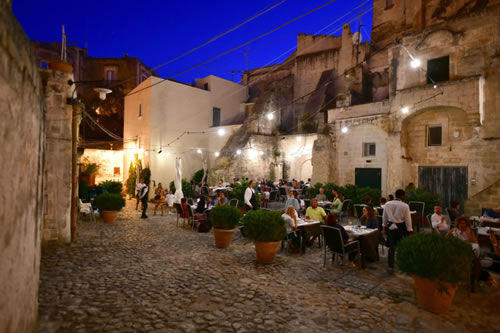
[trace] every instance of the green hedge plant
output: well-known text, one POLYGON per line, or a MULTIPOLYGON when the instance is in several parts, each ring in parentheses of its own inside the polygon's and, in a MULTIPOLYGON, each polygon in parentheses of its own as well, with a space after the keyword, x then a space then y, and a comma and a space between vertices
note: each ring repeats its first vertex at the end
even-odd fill
POLYGON ((242 216, 241 212, 237 208, 232 206, 225 205, 223 206, 216 206, 210 210, 209 218, 212 226, 217 229, 227 230, 231 230, 235 229, 239 222, 242 216))
POLYGON ((107 180, 102 183, 102 187, 104 192, 119 194, 121 194, 123 187, 122 183, 117 181, 107 180))
POLYGON ((396 253, 396 261, 399 268, 402 272, 411 275, 416 275, 425 279, 455 283, 462 281, 468 281, 471 272, 472 262, 474 255, 471 244, 465 242, 454 237, 445 237, 441 235, 433 233, 421 233, 405 238, 398 245, 396 253))
MULTIPOLYGON (((192 190, 191 185, 189 181, 186 180, 188 179, 183 178, 182 181, 182 190, 184 197, 191 197, 192 193, 192 190)), ((175 194, 176 189, 175 186, 174 181, 171 181, 169 185, 170 190, 175 194)))
POLYGON ((247 237, 253 240, 263 242, 274 242, 283 240, 286 235, 285 221, 282 217, 280 212, 264 210, 252 210, 245 215, 242 220, 243 224, 243 234, 247 237))
POLYGON ((413 190, 406 190, 405 197, 406 202, 414 201, 423 202, 425 203, 424 211, 424 215, 427 215, 433 213, 435 205, 439 205, 441 204, 439 195, 428 191, 422 186, 418 187, 413 190))
POLYGON ((94 202, 94 203, 97 208, 101 211, 120 211, 125 205, 125 201, 123 197, 119 194, 113 193, 105 193, 107 192, 97 195, 94 202))

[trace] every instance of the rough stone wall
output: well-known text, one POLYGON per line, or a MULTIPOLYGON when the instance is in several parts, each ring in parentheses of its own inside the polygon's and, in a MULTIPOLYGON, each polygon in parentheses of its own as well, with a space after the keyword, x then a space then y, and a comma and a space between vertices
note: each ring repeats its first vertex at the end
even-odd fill
POLYGON ((0 193, 0 266, 0 332, 29 332, 33 331, 37 315, 37 301, 39 274, 41 228, 43 209, 42 190, 45 137, 44 116, 45 108, 41 81, 28 38, 12 13, 10 1, 0 1, 0 107, 2 118, 0 122, 0 137, 2 141, 0 148, 0 166, 3 171, 0 175, 0 179, 3 189, 0 193))
POLYGON ((73 113, 71 105, 67 105, 67 98, 71 97, 72 90, 66 81, 73 79, 73 74, 49 70, 41 70, 45 88, 45 99, 47 107, 46 119, 47 137, 47 149, 45 159, 44 188, 44 199, 45 203, 42 242, 45 245, 53 243, 58 244, 64 244, 71 242, 70 227, 72 176, 72 117, 73 113))
POLYGON ((469 198, 465 203, 465 207, 464 214, 468 216, 474 215, 479 217, 482 208, 494 208, 499 206, 500 200, 500 179, 484 190, 477 194, 469 198))

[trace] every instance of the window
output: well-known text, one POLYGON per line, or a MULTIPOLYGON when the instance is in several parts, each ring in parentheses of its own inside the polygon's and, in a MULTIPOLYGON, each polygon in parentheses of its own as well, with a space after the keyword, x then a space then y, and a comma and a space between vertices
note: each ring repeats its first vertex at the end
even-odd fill
POLYGON ((142 104, 139 104, 139 106, 138 117, 141 118, 142 116, 142 104))
POLYGON ((428 146, 440 146, 442 143, 442 126, 440 125, 429 125, 428 128, 428 136, 427 134, 428 140, 428 146))
POLYGON ((115 80, 115 71, 113 70, 107 70, 106 73, 106 80, 109 82, 111 82, 115 80))
POLYGON ((204 89, 208 91, 209 89, 209 84, 207 83, 204 84, 204 89))
POLYGON ((432 79, 435 82, 441 82, 449 80, 449 56, 428 60, 427 65, 427 83, 432 83, 432 79))
POLYGON ((120 177, 121 173, 120 171, 120 167, 114 167, 114 177, 120 177))
POLYGON ((385 9, 389 9, 393 7, 393 0, 386 0, 386 5, 385 9))
POLYGON ((213 122, 212 126, 215 127, 220 126, 220 113, 221 109, 219 108, 213 107, 213 122))
POLYGON ((376 144, 374 143, 363 143, 363 155, 364 157, 369 156, 375 156, 376 154, 376 144))

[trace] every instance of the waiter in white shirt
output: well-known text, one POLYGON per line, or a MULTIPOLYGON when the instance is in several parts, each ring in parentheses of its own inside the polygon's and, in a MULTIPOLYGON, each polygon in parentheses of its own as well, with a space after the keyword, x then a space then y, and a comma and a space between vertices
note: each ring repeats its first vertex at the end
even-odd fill
POLYGON ((246 208, 247 212, 251 210, 256 210, 257 208, 257 203, 255 191, 254 189, 255 185, 255 181, 251 180, 249 183, 249 187, 246 188, 244 196, 244 201, 246 208))
POLYGON ((411 215, 409 205, 404 202, 405 196, 404 190, 398 189, 395 194, 396 196, 396 200, 392 200, 386 203, 384 207, 383 218, 383 222, 384 230, 388 236, 389 243, 388 260, 389 269, 393 269, 394 263, 395 248, 403 237, 407 236, 409 232, 413 232, 412 227, 411 215))

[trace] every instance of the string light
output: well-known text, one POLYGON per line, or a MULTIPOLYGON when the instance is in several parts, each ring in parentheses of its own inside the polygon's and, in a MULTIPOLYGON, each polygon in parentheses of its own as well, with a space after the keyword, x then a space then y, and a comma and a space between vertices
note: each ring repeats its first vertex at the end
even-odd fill
POLYGON ((221 136, 225 135, 225 131, 222 127, 221 129, 219 129, 217 133, 218 133, 219 136, 221 136))
POLYGON ((242 152, 241 149, 238 149, 236 152, 237 155, 241 155, 242 152))
POLYGON ((345 126, 344 125, 341 129, 341 132, 345 134, 346 133, 348 132, 348 128, 345 126))
POLYGON ((268 120, 273 120, 274 116, 273 113, 275 112, 270 112, 272 113, 268 113, 266 116, 268 120))
POLYGON ((264 155, 264 152, 263 151, 259 151, 259 155, 262 155, 260 156, 264 155))
POLYGON ((214 153, 216 157, 219 157, 220 153, 221 152, 216 152, 214 153))
POLYGON ((162 153, 162 149, 160 147, 160 151, 159 149, 158 154, 161 154, 162 153))
POLYGON ((409 107, 405 106, 401 108, 401 112, 405 114, 407 114, 409 111, 409 107))
POLYGON ((197 153, 200 154, 202 153, 202 150, 201 149, 197 149, 197 153))

